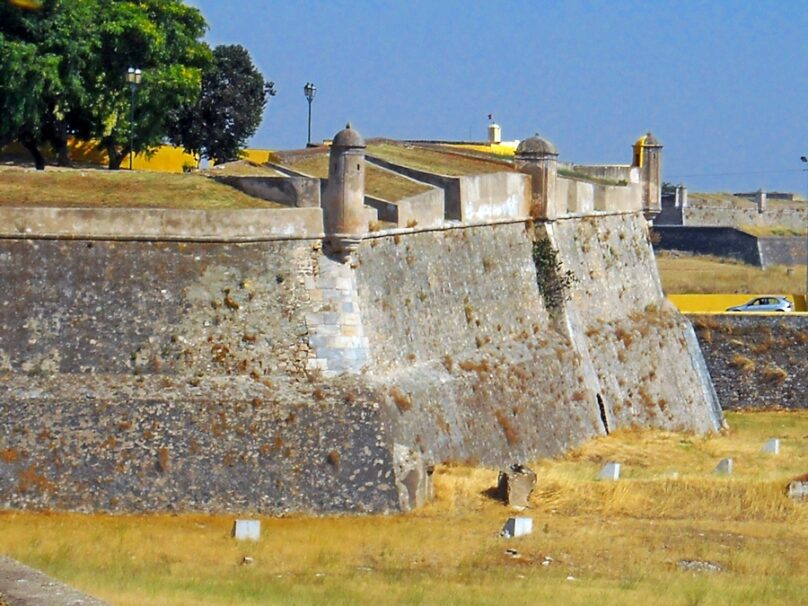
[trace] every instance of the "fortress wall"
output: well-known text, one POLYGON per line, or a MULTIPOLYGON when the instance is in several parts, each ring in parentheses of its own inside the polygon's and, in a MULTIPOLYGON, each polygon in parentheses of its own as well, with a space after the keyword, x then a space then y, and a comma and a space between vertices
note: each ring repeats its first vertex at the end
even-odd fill
POLYGON ((558 212, 559 217, 570 216, 590 216, 597 212, 612 213, 627 213, 641 211, 641 196, 640 185, 632 183, 625 186, 618 186, 604 185, 562 177, 558 177, 556 184, 556 196, 560 203, 558 212))
POLYGON ((51 507, 65 509, 247 511, 376 511, 400 508, 392 450, 380 397, 355 377, 324 380, 317 374, 303 373, 312 355, 307 317, 319 268, 319 241, 268 242, 240 244, 59 240, 0 240, 0 476, 0 507, 51 507))
POLYGON ((773 408, 808 409, 808 360, 805 354, 808 341, 808 316, 801 314, 755 315, 717 315, 691 316, 704 354, 723 406, 728 409, 773 408))
POLYGON ((323 212, 319 207, 302 208, 217 210, 102 208, 0 207, 0 238, 17 238, 26 237, 82 239, 117 239, 217 241, 239 241, 283 239, 306 239, 322 237, 323 227, 323 212))
POLYGON ((33 374, 66 373, 109 373, 207 376, 257 373, 260 377, 272 372, 305 368, 307 359, 305 313, 310 303, 303 278, 314 271, 315 252, 310 241, 231 244, 163 242, 36 240, 0 240, 0 282, 4 287, 0 299, 0 370, 33 374))
POLYGON ((376 235, 363 240, 351 264, 323 254, 318 240, 236 243, 0 239, 0 461, 0 506, 115 510, 382 511, 417 506, 427 491, 427 465, 438 461, 465 460, 499 465, 557 454, 605 430, 634 423, 703 431, 716 426, 684 320, 674 311, 664 309, 642 216, 618 215, 534 225, 530 222, 376 235), (532 255, 534 229, 552 238, 564 263, 580 277, 570 302, 561 311, 548 311, 538 289, 532 255), (327 378, 333 361, 352 373, 327 378))
POLYGON ((523 222, 380 237, 363 243, 358 256, 357 283, 362 304, 364 329, 372 356, 368 375, 384 395, 393 422, 394 441, 416 448, 427 462, 467 460, 499 465, 558 453, 603 432, 595 393, 588 388, 581 354, 548 313, 539 294, 532 256, 532 229, 523 222))
POLYGON ((801 265, 808 264, 808 239, 804 235, 799 237, 758 237, 758 243, 760 254, 762 267, 767 267, 775 265, 801 265))
POLYGON ((718 429, 722 422, 720 408, 711 385, 702 356, 687 320, 671 306, 664 303, 645 221, 640 213, 557 221, 550 229, 550 234, 557 246, 564 269, 573 272, 575 279, 565 311, 574 317, 585 337, 586 347, 598 379, 610 429, 621 426, 640 425, 703 431, 718 429))
POLYGON ((808 207, 781 207, 776 204, 769 204, 764 213, 759 213, 754 207, 746 208, 726 208, 714 205, 698 205, 696 201, 691 201, 688 206, 682 209, 683 215, 683 224, 691 226, 728 226, 739 227, 751 225, 760 226, 784 227, 795 230, 805 230, 808 223, 808 207))
POLYGON ((703 254, 735 258, 745 263, 760 266, 761 260, 757 237, 734 228, 726 227, 695 227, 664 225, 654 225, 654 232, 659 235, 659 240, 654 246, 659 250, 677 250, 703 254))

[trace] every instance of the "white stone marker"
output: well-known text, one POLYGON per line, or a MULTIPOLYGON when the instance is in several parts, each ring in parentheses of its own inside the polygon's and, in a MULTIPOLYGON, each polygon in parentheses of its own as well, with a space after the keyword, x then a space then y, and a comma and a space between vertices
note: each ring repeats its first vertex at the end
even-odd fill
POLYGON ((789 484, 788 489, 788 496, 793 499, 798 500, 808 500, 808 481, 794 481, 789 484))
POLYGON ((729 458, 725 458, 720 461, 714 470, 715 474, 727 475, 732 474, 733 468, 733 459, 729 458))
POLYGON ((779 455, 780 449, 780 440, 776 438, 772 438, 767 441, 762 447, 761 452, 774 455, 779 455))
POLYGON ((502 537, 509 538, 513 538, 528 535, 532 533, 533 519, 528 517, 512 517, 507 520, 500 534, 502 537))
POLYGON ((620 463, 614 462, 609 462, 603 467, 598 476, 598 480, 602 480, 617 481, 620 476, 620 463))
POLYGON ((260 537, 260 520, 235 520, 233 530, 233 537, 237 540, 247 540, 258 541, 260 537))

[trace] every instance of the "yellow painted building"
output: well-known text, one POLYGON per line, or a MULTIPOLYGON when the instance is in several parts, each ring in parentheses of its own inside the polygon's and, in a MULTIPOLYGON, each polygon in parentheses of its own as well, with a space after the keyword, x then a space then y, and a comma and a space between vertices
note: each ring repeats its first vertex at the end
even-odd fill
MULTIPOLYGON (((149 154, 135 154, 133 158, 133 169, 160 172, 181 173, 197 167, 198 161, 194 155, 186 153, 182 148, 168 145, 162 145, 149 154)), ((103 149, 99 149, 94 142, 71 139, 68 143, 68 154, 71 161, 78 164, 104 167, 108 166, 108 154, 103 149)), ((263 149, 245 149, 242 155, 243 159, 262 164, 270 159, 272 151, 263 149)), ((30 159, 29 152, 19 144, 11 144, 0 151, 0 157, 19 158, 30 159)), ((52 161, 56 158, 52 150, 43 148, 42 152, 47 161, 52 161)), ((121 164, 121 169, 129 169, 129 160, 127 156, 121 164)))

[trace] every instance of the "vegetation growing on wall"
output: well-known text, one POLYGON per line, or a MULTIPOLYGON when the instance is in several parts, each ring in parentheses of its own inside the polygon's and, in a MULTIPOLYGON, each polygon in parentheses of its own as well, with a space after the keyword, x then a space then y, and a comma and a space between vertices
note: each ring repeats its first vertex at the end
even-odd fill
POLYGON ((539 239, 533 243, 532 255, 536 271, 537 284, 547 307, 551 309, 558 308, 568 297, 569 288, 578 280, 570 270, 564 271, 556 250, 548 239, 539 239))

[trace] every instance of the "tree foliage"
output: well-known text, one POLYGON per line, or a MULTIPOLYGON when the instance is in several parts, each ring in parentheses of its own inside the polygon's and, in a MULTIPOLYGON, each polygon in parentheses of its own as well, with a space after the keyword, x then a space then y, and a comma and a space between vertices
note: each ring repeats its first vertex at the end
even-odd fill
POLYGON ((201 94, 195 103, 187 105, 176 114, 172 135, 172 140, 197 156, 207 158, 219 163, 237 159, 248 138, 253 135, 260 125, 267 100, 267 84, 262 75, 255 67, 247 50, 239 45, 224 45, 214 48, 212 64, 203 72, 201 94))
POLYGON ((10 3, 0 3, 0 106, 5 110, 0 122, 0 142, 20 141, 37 157, 41 145, 51 144, 58 150, 70 135, 100 141, 109 154, 111 168, 117 168, 129 151, 131 96, 125 81, 126 68, 133 66, 143 69, 143 81, 137 92, 134 137, 134 151, 146 151, 161 143, 168 134, 168 117, 171 110, 193 102, 200 93, 201 71, 210 63, 210 49, 200 40, 207 26, 201 12, 177 0, 46 0, 38 11, 24 11, 10 3))
POLYGON ((88 92, 84 75, 88 62, 96 50, 92 37, 85 37, 75 34, 92 27, 95 20, 93 6, 88 2, 64 2, 49 0, 36 12, 22 10, 8 3, 0 4, 0 107, 4 108, 0 121, 0 145, 15 140, 23 144, 33 155, 38 168, 45 167, 38 147, 48 142, 58 150, 63 149, 71 122, 78 131, 84 125, 76 116, 76 109, 88 103, 88 92))

